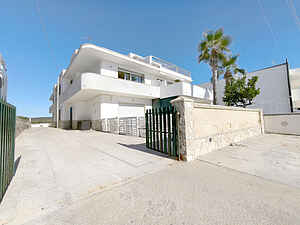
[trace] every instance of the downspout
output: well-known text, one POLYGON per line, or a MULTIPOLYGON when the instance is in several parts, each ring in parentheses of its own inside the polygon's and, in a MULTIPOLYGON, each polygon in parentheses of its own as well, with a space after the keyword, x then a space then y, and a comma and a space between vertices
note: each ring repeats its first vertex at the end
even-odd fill
POLYGON ((290 109, 293 114, 293 103, 292 99, 291 86, 290 81, 289 70, 289 66, 287 58, 286 59, 286 65, 287 73, 288 89, 289 93, 290 109))

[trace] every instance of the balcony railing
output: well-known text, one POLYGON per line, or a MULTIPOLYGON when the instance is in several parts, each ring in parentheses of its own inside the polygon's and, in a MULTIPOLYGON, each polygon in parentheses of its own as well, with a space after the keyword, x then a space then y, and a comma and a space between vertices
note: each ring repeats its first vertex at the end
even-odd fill
POLYGON ((169 62, 154 56, 150 56, 144 57, 131 53, 130 52, 129 56, 134 59, 139 61, 142 62, 149 64, 158 68, 164 68, 181 74, 185 76, 191 77, 191 73, 188 71, 169 62))
POLYGON ((151 56, 152 58, 152 62, 160 64, 162 67, 173 71, 184 75, 190 77, 191 77, 191 73, 188 71, 171 63, 157 57, 153 56, 151 56))

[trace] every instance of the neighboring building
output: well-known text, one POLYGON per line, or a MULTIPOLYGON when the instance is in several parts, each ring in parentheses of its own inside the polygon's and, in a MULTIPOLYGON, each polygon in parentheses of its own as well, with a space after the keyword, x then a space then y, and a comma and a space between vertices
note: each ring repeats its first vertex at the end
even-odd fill
MULTIPOLYGON (((249 77, 254 76, 258 76, 258 80, 257 85, 260 89, 260 94, 254 99, 254 104, 247 108, 262 108, 265 115, 266 114, 272 114, 291 113, 300 108, 300 69, 289 70, 288 62, 282 64, 273 66, 255 71, 248 74, 249 77)), ((225 80, 223 79, 218 81, 217 88, 217 103, 224 106, 223 98, 224 94, 225 80)), ((206 83, 204 84, 200 84, 200 86, 212 89, 211 83, 206 83)))
POLYGON ((296 69, 290 69, 289 74, 290 74, 291 88, 293 102, 293 106, 296 111, 299 111, 300 109, 300 68, 296 69))
POLYGON ((7 95, 7 68, 4 60, 3 59, 2 55, 0 53, 0 98, 4 100, 5 101, 6 101, 7 95))
MULTIPOLYGON (((107 120, 114 118, 118 119, 123 118, 144 117, 146 109, 151 109, 154 101, 157 106, 162 101, 165 103, 174 97, 184 95, 203 99, 209 96, 208 89, 192 84, 191 73, 173 64, 153 56, 148 56, 144 57, 131 53, 125 55, 91 44, 84 44, 78 49, 72 55, 70 64, 67 69, 62 71, 54 88, 50 100, 54 101, 49 111, 52 113, 54 122, 58 127, 78 129, 85 123, 90 123, 95 130, 107 130, 102 127, 107 126, 107 120)), ((118 130, 119 120, 114 123, 118 130)))

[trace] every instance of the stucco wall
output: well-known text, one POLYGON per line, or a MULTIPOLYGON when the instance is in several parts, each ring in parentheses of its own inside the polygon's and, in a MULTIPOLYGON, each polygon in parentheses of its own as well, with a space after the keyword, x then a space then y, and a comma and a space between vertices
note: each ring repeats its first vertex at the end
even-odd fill
POLYGON ((179 146, 181 158, 188 161, 193 160, 202 155, 240 141, 249 137, 262 134, 264 130, 263 123, 262 111, 257 109, 246 109, 234 107, 218 106, 198 103, 187 97, 179 97, 171 102, 180 113, 179 128, 179 146))
POLYGON ((300 135, 300 114, 287 114, 269 115, 265 115, 264 118, 265 131, 271 133, 289 134, 296 135, 300 135))

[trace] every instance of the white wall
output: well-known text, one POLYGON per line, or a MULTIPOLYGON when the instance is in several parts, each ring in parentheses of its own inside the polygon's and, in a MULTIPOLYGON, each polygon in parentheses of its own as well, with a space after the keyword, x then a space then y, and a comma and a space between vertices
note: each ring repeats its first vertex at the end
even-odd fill
MULTIPOLYGON (((287 74, 287 68, 285 64, 281 65, 270 68, 265 69, 254 72, 248 74, 248 77, 254 76, 258 76, 258 81, 256 87, 260 87, 260 94, 254 100, 254 104, 246 108, 262 108, 265 114, 270 114, 287 113, 291 112, 290 105, 288 85, 287 74)), ((217 103, 220 105, 224 105, 223 98, 224 94, 225 80, 219 80, 217 87, 217 103)))
POLYGON ((155 87, 148 85, 120 79, 114 79, 110 77, 102 76, 97 74, 89 73, 86 73, 82 74, 82 89, 99 90, 100 92, 99 94, 106 92, 111 93, 117 95, 125 95, 129 96, 129 95, 137 97, 154 98, 159 98, 160 96, 160 89, 159 87, 155 87))
POLYGON ((92 120, 104 119, 105 118, 128 117, 140 116, 144 116, 144 110, 152 107, 152 100, 150 99, 144 99, 127 97, 121 96, 101 95, 93 100, 91 104, 91 116, 92 120), (126 106, 128 110, 125 110, 126 106))
POLYGON ((269 115, 265 115, 264 117, 265 127, 265 131, 271 133, 289 134, 296 135, 300 135, 300 114, 292 113, 294 114, 285 114, 269 115))
POLYGON ((100 66, 101 66, 100 70, 100 74, 103 75, 112 77, 117 78, 118 78, 118 64, 106 61, 102 61, 100 66))

